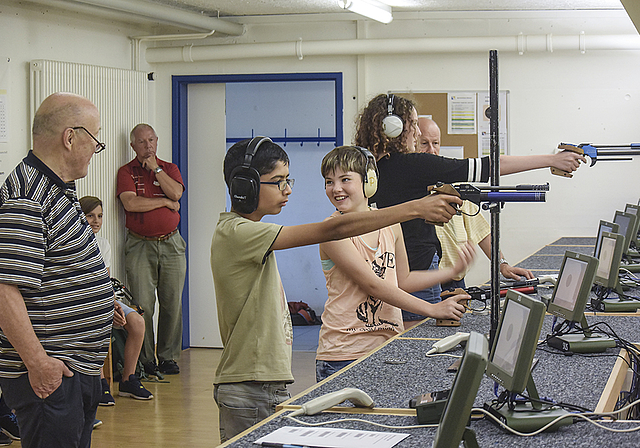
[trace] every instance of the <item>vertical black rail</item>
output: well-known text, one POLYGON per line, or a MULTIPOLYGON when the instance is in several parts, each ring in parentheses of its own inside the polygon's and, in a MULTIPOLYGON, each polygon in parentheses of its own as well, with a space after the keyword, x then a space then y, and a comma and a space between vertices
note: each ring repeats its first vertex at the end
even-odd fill
MULTIPOLYGON (((490 50, 489 59, 490 95, 490 106, 489 110, 490 128, 491 186, 499 186, 500 173, 499 120, 499 104, 498 73, 497 50, 490 50)), ((500 203, 491 204, 491 279, 491 327, 489 337, 490 347, 493 344, 497 330, 500 313, 500 289, 499 285, 500 265, 499 259, 500 211, 500 203)))

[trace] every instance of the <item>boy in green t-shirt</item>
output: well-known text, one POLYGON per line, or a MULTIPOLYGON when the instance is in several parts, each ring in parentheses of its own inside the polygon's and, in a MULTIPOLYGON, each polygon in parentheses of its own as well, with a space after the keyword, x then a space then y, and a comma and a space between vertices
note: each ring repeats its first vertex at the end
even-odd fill
POLYGON ((224 163, 224 176, 230 191, 232 210, 221 214, 212 239, 211 264, 216 296, 220 331, 224 348, 214 381, 214 396, 219 408, 221 441, 225 441, 273 413, 276 405, 290 398, 285 385, 292 382, 291 366, 292 328, 285 296, 273 251, 337 240, 363 234, 407 220, 421 218, 431 222, 446 222, 456 213, 452 204, 462 205, 459 198, 447 195, 435 195, 380 210, 350 213, 322 222, 287 227, 260 221, 264 216, 278 214, 287 203, 294 181, 289 178, 289 160, 285 151, 265 136, 235 143, 228 151, 224 163))

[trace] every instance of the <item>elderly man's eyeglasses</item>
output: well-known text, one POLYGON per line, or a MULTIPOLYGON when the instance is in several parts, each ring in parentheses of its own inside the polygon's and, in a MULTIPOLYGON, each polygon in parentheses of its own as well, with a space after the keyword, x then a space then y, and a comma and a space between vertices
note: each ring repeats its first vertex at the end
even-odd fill
POLYGON ((279 181, 267 182, 261 182, 259 183, 264 184, 277 185, 280 191, 284 191, 287 187, 288 186, 292 188, 294 186, 295 180, 296 179, 289 178, 288 179, 284 179, 279 181))
POLYGON ((106 144, 101 142, 90 132, 84 127, 82 126, 75 126, 77 127, 72 127, 73 130, 83 129, 96 143, 95 154, 102 152, 106 147, 106 144))

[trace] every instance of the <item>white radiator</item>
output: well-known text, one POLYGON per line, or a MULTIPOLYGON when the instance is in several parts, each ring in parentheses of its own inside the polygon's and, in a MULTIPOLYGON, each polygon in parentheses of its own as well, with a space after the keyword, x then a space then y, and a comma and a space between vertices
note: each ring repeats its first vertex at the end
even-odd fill
POLYGON ((35 60, 30 63, 30 94, 31 123, 38 107, 44 99, 52 93, 63 91, 78 94, 88 98, 98 107, 101 115, 101 130, 97 138, 106 144, 106 149, 92 158, 87 177, 77 181, 78 197, 90 195, 99 197, 103 201, 104 215, 103 227, 99 235, 108 239, 112 248, 112 258, 111 275, 125 281, 123 249, 124 241, 124 212, 119 201, 115 196, 116 190, 116 177, 118 168, 131 160, 135 154, 129 145, 129 131, 137 124, 148 120, 149 99, 147 74, 143 72, 73 63, 45 60, 35 60))

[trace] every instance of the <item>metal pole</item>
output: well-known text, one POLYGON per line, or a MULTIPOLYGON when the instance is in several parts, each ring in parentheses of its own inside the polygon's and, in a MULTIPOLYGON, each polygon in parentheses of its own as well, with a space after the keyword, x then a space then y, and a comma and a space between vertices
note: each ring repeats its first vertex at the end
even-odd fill
MULTIPOLYGON (((490 126, 490 148, 491 170, 491 186, 499 186, 500 172, 499 164, 500 160, 499 133, 499 104, 498 73, 497 50, 491 50, 489 57, 490 95, 490 108, 489 112, 490 126)), ((491 267, 491 327, 489 335, 489 342, 491 347, 493 345, 499 322, 500 310, 499 255, 500 213, 500 203, 495 203, 491 205, 491 267)))

